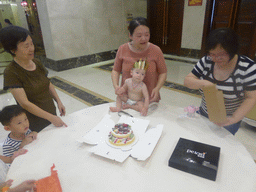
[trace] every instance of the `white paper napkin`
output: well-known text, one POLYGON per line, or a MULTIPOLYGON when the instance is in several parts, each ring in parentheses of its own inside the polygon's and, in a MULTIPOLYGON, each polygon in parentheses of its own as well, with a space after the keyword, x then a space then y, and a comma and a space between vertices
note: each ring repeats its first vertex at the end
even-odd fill
POLYGON ((160 124, 155 128, 153 128, 149 130, 142 136, 137 144, 132 148, 131 152, 131 156, 138 159, 143 161, 150 157, 162 133, 163 127, 163 126, 164 125, 160 124))

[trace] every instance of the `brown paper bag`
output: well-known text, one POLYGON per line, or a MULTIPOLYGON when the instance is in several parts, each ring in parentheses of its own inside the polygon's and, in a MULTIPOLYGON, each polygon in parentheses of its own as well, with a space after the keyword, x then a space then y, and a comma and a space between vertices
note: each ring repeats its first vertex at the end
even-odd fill
POLYGON ((226 115, 226 111, 224 101, 223 92, 218 90, 217 91, 216 85, 211 85, 213 86, 206 86, 202 89, 204 93, 206 103, 208 112, 209 120, 216 123, 220 123, 225 122, 227 118, 226 115))

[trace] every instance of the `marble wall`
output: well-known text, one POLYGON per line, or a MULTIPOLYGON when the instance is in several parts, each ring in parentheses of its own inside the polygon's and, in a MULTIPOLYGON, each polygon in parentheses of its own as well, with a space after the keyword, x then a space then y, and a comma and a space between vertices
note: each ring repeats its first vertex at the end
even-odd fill
MULTIPOLYGON (((104 61, 104 59, 111 59, 115 57, 115 52, 120 45, 128 41, 127 20, 127 15, 130 14, 134 17, 140 16, 147 17, 147 0, 75 0, 71 1, 65 0, 39 0, 37 4, 39 16, 43 37, 46 54, 46 58, 43 59, 46 66, 55 70, 59 71, 93 63, 97 61, 104 61)), ((181 51, 182 49, 182 55, 187 56, 198 57, 200 53, 203 29, 206 1, 203 1, 203 6, 188 6, 188 0, 185 0, 183 25, 181 51)))
POLYGON ((54 61, 63 60, 73 58, 78 58, 82 56, 90 55, 103 52, 115 50, 122 44, 128 41, 127 21, 126 21, 128 13, 133 14, 134 17, 138 16, 142 16, 146 17, 147 7, 147 2, 144 0, 75 0, 71 1, 65 0, 41 0, 37 2, 38 10, 46 53, 47 58, 54 61))
POLYGON ((182 36, 182 40, 181 47, 185 50, 189 49, 192 50, 200 50, 201 48, 203 30, 206 6, 206 0, 203 0, 203 2, 202 6, 188 6, 188 0, 185 0, 184 9, 183 25, 182 36))

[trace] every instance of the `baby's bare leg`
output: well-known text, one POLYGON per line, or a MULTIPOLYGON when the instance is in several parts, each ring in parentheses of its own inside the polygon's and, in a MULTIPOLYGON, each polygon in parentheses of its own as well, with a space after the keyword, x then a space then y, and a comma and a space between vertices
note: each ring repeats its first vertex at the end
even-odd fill
POLYGON ((125 102, 127 102, 128 97, 127 96, 127 95, 122 96, 124 97, 117 96, 116 105, 116 107, 110 107, 110 111, 113 112, 117 112, 121 111, 122 107, 122 101, 125 102))
POLYGON ((118 96, 117 95, 116 103, 116 107, 110 107, 110 111, 113 112, 117 112, 121 111, 122 101, 120 97, 118 96))
POLYGON ((139 112, 141 112, 142 109, 144 104, 142 101, 138 101, 135 105, 128 105, 127 103, 125 107, 123 104, 123 108, 127 107, 125 108, 127 109, 129 108, 135 110, 139 112))
POLYGON ((130 109, 131 107, 132 106, 126 103, 125 102, 122 106, 123 109, 130 109))

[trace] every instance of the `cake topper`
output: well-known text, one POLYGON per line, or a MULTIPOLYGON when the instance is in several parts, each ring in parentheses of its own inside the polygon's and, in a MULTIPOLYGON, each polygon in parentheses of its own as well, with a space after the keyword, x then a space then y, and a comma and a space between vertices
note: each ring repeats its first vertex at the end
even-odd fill
POLYGON ((140 69, 142 69, 147 70, 149 66, 148 62, 146 61, 148 60, 144 60, 140 59, 140 60, 134 63, 133 68, 140 69))

